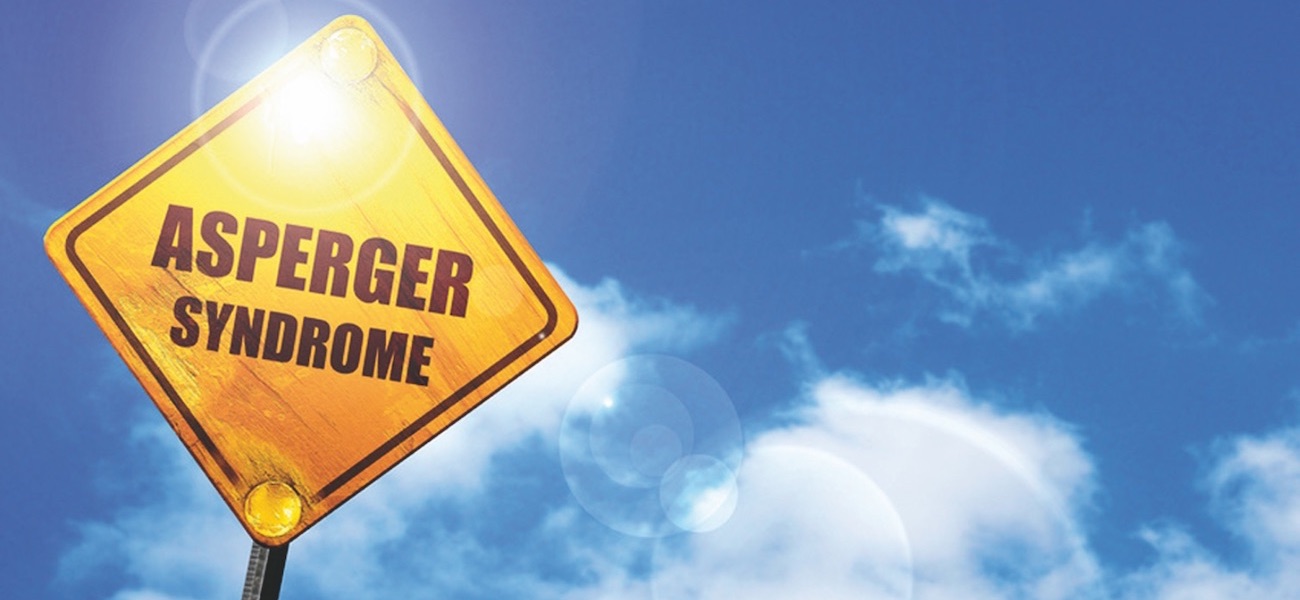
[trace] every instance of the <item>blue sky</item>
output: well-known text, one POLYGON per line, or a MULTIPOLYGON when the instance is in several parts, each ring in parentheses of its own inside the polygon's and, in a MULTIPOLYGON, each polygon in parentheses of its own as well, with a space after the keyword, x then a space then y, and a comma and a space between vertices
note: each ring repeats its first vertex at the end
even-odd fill
POLYGON ((0 447, 7 476, 0 575, 10 596, 134 600, 233 598, 241 587, 248 539, 45 257, 40 240, 51 222, 338 14, 359 13, 375 26, 578 307, 583 324, 572 342, 291 545, 284 596, 294 598, 1002 598, 1278 598, 1300 587, 1300 289, 1294 271, 1300 217, 1299 8, 1286 3, 1050 6, 1042 3, 332 2, 148 2, 15 3, 0 20, 0 277, 3 281, 0 447), (648 385, 670 390, 673 403, 628 403, 599 421, 593 401, 648 385), (663 459, 693 460, 695 479, 663 459))

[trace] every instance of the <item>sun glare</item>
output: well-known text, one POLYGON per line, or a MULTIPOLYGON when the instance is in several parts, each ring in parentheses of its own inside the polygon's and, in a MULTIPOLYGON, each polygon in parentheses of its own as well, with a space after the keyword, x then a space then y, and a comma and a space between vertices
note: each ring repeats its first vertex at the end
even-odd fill
POLYGON ((338 86, 320 73, 311 73, 302 75, 286 84, 273 97, 273 112, 277 136, 283 136, 299 144, 303 144, 321 141, 337 128, 343 113, 343 101, 338 86))

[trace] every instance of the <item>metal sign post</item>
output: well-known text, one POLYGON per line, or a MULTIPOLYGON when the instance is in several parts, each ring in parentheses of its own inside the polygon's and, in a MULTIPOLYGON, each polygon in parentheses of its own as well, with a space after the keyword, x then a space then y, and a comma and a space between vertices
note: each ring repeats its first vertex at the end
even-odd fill
POLYGON ((278 600, 287 558, 288 543, 277 547, 268 547, 254 541, 251 548, 242 600, 278 600))

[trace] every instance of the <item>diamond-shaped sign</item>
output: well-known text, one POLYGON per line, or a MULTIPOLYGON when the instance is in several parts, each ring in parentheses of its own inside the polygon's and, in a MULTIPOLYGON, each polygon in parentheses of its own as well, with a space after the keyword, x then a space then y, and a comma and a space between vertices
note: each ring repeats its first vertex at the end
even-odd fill
POLYGON ((56 222, 46 236, 47 253, 255 541, 272 546, 287 543, 572 336, 578 319, 570 302, 368 23, 351 15, 333 22, 56 222))

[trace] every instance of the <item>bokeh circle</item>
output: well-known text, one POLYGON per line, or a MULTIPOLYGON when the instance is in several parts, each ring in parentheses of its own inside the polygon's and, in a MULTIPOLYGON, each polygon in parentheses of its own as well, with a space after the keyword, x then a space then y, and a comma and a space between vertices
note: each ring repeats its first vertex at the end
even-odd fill
POLYGON ((663 355, 636 355, 613 362, 589 377, 574 396, 565 414, 560 430, 560 458, 566 481, 575 499, 589 515, 614 530, 635 537, 655 538, 678 533, 706 531, 724 524, 736 507, 737 491, 734 474, 739 471, 744 451, 743 435, 734 405, 722 387, 703 370, 679 358, 663 355))

